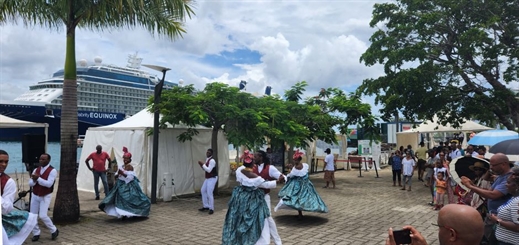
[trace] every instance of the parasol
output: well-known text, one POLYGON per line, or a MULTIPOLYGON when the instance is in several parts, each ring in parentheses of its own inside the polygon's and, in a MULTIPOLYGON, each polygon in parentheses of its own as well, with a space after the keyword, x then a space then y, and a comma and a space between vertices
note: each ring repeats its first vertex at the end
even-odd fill
POLYGON ((487 145, 492 146, 498 143, 506 140, 515 139, 519 139, 519 135, 517 132, 509 130, 503 130, 496 129, 492 130, 489 130, 481 132, 477 134, 473 137, 467 142, 471 145, 487 145))
POLYGON ((476 176, 474 172, 468 167, 472 166, 476 162, 481 162, 489 169, 490 165, 488 160, 486 159, 469 156, 464 156, 453 159, 450 163, 449 166, 449 172, 453 180, 461 186, 464 190, 469 191, 468 188, 461 184, 461 176, 465 176, 473 180, 476 176))

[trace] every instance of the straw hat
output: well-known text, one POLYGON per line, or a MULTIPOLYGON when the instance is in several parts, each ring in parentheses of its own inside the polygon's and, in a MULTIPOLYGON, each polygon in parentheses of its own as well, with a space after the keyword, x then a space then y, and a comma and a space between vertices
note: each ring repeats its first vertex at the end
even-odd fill
POLYGON ((489 169, 485 166, 485 164, 481 162, 475 162, 474 165, 469 166, 469 169, 472 171, 474 171, 474 168, 481 168, 487 170, 489 169))

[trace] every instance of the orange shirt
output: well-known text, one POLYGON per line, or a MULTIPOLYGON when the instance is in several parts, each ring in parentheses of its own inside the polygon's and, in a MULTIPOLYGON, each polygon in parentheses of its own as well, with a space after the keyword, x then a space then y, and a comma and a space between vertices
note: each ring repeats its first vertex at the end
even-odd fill
POLYGON ((447 186, 447 182, 444 180, 436 180, 436 192, 440 194, 444 194, 446 191, 447 186))

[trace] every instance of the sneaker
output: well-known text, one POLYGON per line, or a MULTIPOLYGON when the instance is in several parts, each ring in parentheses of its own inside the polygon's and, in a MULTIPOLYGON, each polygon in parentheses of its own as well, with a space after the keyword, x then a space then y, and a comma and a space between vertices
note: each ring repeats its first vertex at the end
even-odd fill
POLYGON ((33 236, 31 240, 34 242, 39 240, 40 236, 41 235, 36 235, 34 236, 33 236))
POLYGON ((58 237, 59 233, 59 231, 57 228, 55 232, 51 234, 51 239, 54 240, 58 237))

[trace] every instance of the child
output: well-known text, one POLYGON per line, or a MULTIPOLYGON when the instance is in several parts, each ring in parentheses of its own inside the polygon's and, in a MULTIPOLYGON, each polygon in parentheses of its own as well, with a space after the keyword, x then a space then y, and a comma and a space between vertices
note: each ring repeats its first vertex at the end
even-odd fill
POLYGON ((445 179, 444 181, 444 172, 439 172, 437 173, 436 182, 436 204, 434 208, 434 210, 438 210, 442 208, 444 205, 444 196, 446 192, 447 187, 447 183, 445 179))

